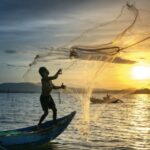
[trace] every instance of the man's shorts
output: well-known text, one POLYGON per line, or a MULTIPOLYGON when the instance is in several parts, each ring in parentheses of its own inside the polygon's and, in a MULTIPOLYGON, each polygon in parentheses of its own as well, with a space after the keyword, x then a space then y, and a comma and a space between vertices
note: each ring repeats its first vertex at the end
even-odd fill
POLYGON ((52 95, 47 96, 41 95, 40 98, 40 100, 43 111, 47 111, 49 109, 54 109, 52 110, 56 109, 55 103, 54 102, 51 96, 52 95))

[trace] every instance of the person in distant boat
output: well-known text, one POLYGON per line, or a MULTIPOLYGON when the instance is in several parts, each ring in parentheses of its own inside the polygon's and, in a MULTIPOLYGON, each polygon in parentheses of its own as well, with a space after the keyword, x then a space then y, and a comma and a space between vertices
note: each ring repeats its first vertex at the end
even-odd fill
POLYGON ((38 126, 39 128, 41 124, 44 120, 48 114, 48 109, 51 109, 53 112, 53 121, 56 122, 57 114, 57 110, 53 99, 51 95, 52 88, 53 89, 62 89, 60 88, 65 89, 66 87, 62 82, 62 85, 60 86, 56 86, 52 83, 52 79, 53 80, 57 79, 60 74, 62 74, 62 70, 60 68, 54 76, 49 76, 49 71, 44 67, 40 67, 39 70, 39 74, 40 74, 42 78, 41 80, 42 86, 42 90, 40 98, 41 106, 44 112, 44 113, 41 117, 38 124, 38 126))
POLYGON ((110 99, 110 95, 108 93, 104 98, 103 96, 103 100, 109 100, 110 99))

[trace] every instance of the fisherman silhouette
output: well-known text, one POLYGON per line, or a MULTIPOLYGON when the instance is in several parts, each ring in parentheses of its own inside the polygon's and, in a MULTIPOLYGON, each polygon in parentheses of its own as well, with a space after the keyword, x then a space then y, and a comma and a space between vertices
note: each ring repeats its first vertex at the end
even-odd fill
POLYGON ((62 74, 62 70, 60 68, 54 76, 49 76, 49 72, 46 67, 40 67, 39 70, 39 74, 40 74, 42 78, 41 80, 42 86, 42 90, 40 98, 41 106, 44 112, 44 113, 41 117, 38 124, 38 126, 39 128, 41 124, 47 116, 48 114, 48 109, 51 109, 53 112, 53 121, 56 122, 57 115, 57 111, 54 100, 53 99, 51 95, 52 88, 53 89, 62 89, 60 88, 65 89, 66 87, 62 82, 62 85, 60 86, 56 86, 52 83, 52 79, 53 80, 57 79, 60 74, 62 74))

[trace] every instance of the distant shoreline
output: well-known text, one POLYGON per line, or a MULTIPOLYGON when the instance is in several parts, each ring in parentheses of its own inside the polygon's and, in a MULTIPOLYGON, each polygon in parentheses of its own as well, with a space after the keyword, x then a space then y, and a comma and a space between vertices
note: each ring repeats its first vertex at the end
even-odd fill
MULTIPOLYGON (((93 94, 123 94, 127 93, 132 94, 150 94, 150 93, 145 93, 147 92, 143 93, 145 92, 136 92, 138 91, 132 92, 117 92, 119 91, 111 92, 106 91, 104 92, 93 92, 93 94)), ((0 91, 0 94, 41 94, 41 92, 22 92, 24 91, 20 92, 11 91, 13 92, 7 92, 3 91, 5 92, 0 91)), ((79 93, 82 94, 86 92, 83 92, 79 91, 81 92, 75 92, 77 93, 79 93)), ((57 91, 53 91, 53 93, 59 93, 57 91)), ((74 93, 73 91, 71 92, 67 92, 70 93, 74 93)))
MULTIPOLYGON (((41 91, 41 85, 39 84, 37 84, 25 82, 23 83, 4 83, 0 84, 0 93, 40 93, 41 91)), ((95 88, 94 90, 93 88, 93 93, 102 93, 106 94, 104 93, 115 94, 122 94, 126 93, 133 94, 150 94, 150 89, 146 88, 140 89, 121 89, 119 90, 115 89, 117 90, 105 89, 101 89, 95 88)), ((87 92, 86 89, 82 88, 68 87, 70 94, 71 92, 80 93, 85 93, 87 92)), ((54 92, 58 92, 56 91, 54 90, 54 92)))

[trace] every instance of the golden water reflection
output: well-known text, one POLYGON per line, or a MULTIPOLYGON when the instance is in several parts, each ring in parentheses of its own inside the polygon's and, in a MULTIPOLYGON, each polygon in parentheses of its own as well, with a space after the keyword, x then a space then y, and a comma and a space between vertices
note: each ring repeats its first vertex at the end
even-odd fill
POLYGON ((143 149, 148 142, 150 142, 150 125, 149 121, 150 117, 150 112, 149 110, 150 108, 148 107, 150 102, 150 96, 145 94, 139 94, 141 95, 136 95, 136 97, 133 102, 134 102, 134 107, 132 107, 131 112, 128 113, 132 114, 128 116, 130 116, 131 130, 133 133, 133 138, 139 138, 139 140, 137 140, 133 143, 132 144, 136 149, 137 147, 143 149))

